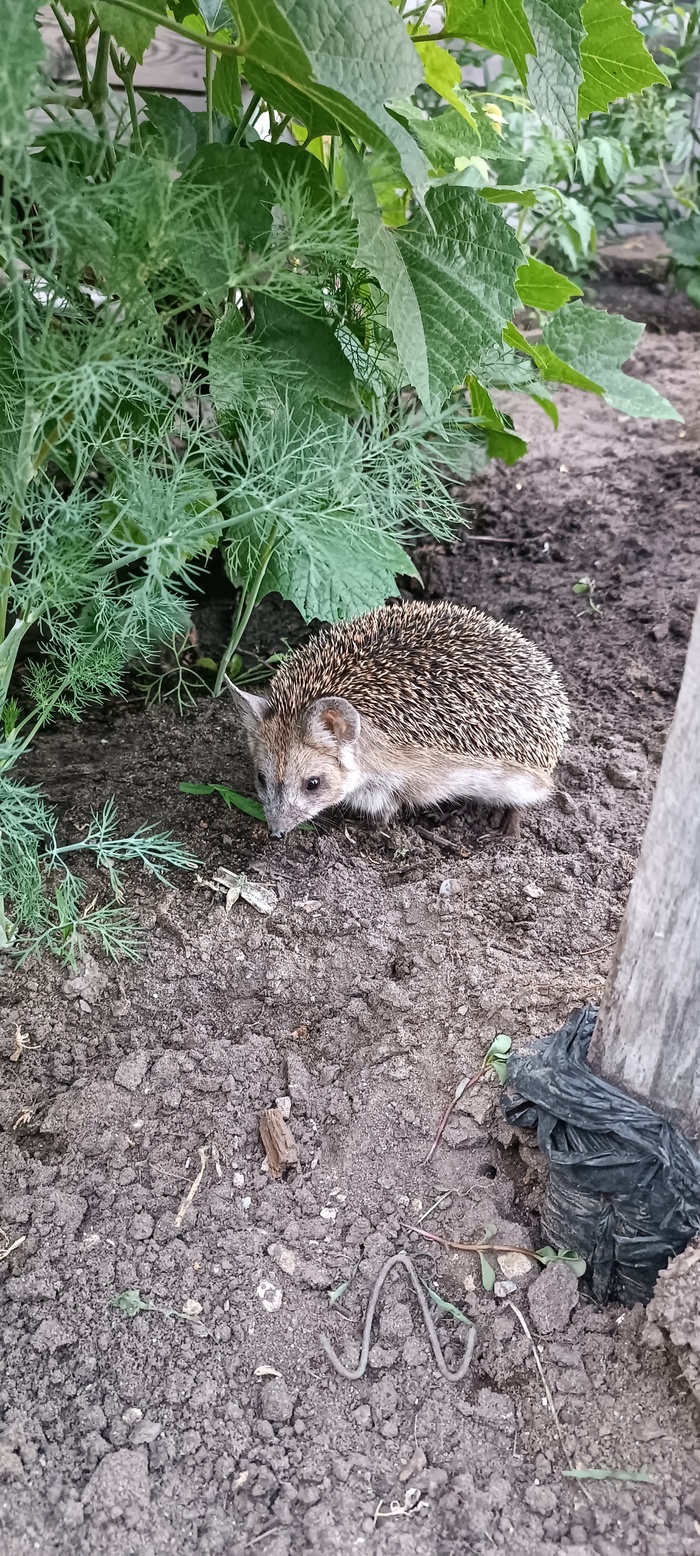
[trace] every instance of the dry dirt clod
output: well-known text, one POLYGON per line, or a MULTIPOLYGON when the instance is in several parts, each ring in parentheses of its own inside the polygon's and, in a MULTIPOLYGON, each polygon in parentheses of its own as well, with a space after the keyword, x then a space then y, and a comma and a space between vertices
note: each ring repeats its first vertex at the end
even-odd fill
POLYGON ((262 1113, 259 1120, 259 1130, 269 1170, 273 1177, 278 1178, 283 1172, 299 1164, 299 1153, 294 1137, 279 1108, 274 1107, 262 1113))
POLYGON ((564 1330, 579 1299, 578 1277, 562 1261, 550 1263, 530 1287, 528 1293, 528 1302, 531 1315, 538 1333, 546 1335, 564 1330))

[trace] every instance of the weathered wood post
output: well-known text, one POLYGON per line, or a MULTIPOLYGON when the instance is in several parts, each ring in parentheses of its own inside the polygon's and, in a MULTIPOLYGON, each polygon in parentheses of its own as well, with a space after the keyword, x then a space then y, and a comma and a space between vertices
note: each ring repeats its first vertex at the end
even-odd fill
POLYGON ((696 612, 680 691, 636 871, 591 1046, 591 1063, 606 1077, 677 1123, 693 1139, 700 1137, 700 602, 696 612))

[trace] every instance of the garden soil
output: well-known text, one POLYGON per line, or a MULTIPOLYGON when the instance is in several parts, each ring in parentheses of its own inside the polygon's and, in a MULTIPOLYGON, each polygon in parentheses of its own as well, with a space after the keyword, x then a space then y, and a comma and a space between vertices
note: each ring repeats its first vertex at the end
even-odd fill
MULTIPOLYGON (((553 804, 526 821, 516 850, 473 808, 375 830, 339 814, 274 846, 257 823, 211 799, 180 794, 180 781, 222 782, 253 792, 231 705, 203 699, 180 719, 171 701, 146 709, 136 695, 44 735, 24 770, 57 804, 65 839, 78 838, 92 810, 114 793, 124 827, 164 823, 197 851, 202 868, 163 887, 132 871, 129 890, 145 933, 145 955, 134 965, 89 960, 75 975, 52 962, 6 968, 1 982, 0 1223, 6 1238, 0 1250, 0 1547, 7 1556, 209 1556, 365 1553, 369 1556, 541 1556, 700 1555, 700 1435, 697 1411, 673 1354, 644 1344, 642 1310, 596 1309, 570 1270, 492 1256, 502 1296, 484 1290, 478 1255, 445 1249, 408 1229, 537 1249, 543 1166, 531 1138, 505 1127, 494 1076, 464 1094, 430 1163, 425 1160, 441 1114, 461 1077, 474 1075, 497 1032, 520 1047, 602 993, 679 684, 699 580, 700 335, 648 335, 635 367, 682 408, 686 424, 631 422, 589 397, 563 392, 558 434, 536 407, 524 412, 533 450, 514 471, 495 466, 468 491, 473 530, 452 545, 424 544, 416 554, 428 595, 473 604, 514 624, 562 668, 574 721, 553 804), (379 1301, 365 1377, 350 1382, 333 1371, 318 1339, 325 1331, 345 1364, 357 1365, 366 1302, 384 1261, 406 1248, 422 1280, 477 1326, 471 1369, 459 1384, 440 1375, 406 1269, 391 1272, 379 1301), (277 1180, 266 1170, 258 1119, 281 1098, 300 1162, 277 1180), (274 891, 272 914, 221 897, 207 883, 222 866, 274 891), (570 1468, 643 1473, 648 1479, 577 1479, 570 1468), (17 1026, 31 1045, 15 1060, 17 1026)), ((266 654, 302 627, 270 603, 259 614, 248 648, 266 654)), ((464 1358, 469 1327, 438 1307, 438 1334, 451 1370, 464 1358)), ((220 652, 226 602, 211 600, 199 617, 201 649, 220 652)))

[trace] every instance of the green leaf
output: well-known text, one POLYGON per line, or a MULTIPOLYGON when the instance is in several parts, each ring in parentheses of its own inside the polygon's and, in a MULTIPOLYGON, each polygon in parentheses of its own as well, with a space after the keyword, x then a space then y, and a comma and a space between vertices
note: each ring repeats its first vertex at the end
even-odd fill
POLYGON ((30 104, 39 66, 44 57, 44 45, 35 20, 36 5, 30 0, 0 0, 0 149, 5 156, 12 145, 22 153, 26 146, 27 132, 26 112, 30 104))
POLYGON ((374 276, 387 297, 387 325, 393 336, 399 358, 408 378, 425 404, 430 402, 427 346, 419 304, 406 265, 392 233, 385 226, 366 167, 356 154, 348 149, 346 153, 346 167, 358 232, 357 264, 374 276))
POLYGON ((495 1057, 505 1057, 510 1053, 512 1046, 512 1038, 506 1034, 497 1034, 487 1050, 486 1058, 495 1057))
POLYGON ((384 603, 387 598, 397 594, 396 575, 420 577, 408 555, 393 538, 377 528, 358 530, 344 529, 319 518, 315 523, 309 522, 278 542, 265 576, 265 592, 277 592, 293 603, 307 622, 317 619, 331 621, 352 618, 384 603))
POLYGON ((491 1264, 485 1257, 483 1253, 479 1253, 483 1290, 489 1293, 493 1291, 496 1283, 496 1274, 495 1270, 491 1264))
POLYGON ((399 115, 426 154, 435 173, 451 173, 457 164, 464 167, 475 156, 484 157, 495 163, 504 159, 511 165, 518 160, 513 151, 496 132, 490 119, 477 102, 470 103, 470 122, 452 107, 426 119, 414 103, 393 104, 393 111, 399 115))
POLYGON ((142 1312, 151 1310, 153 1305, 142 1300, 139 1289, 130 1289, 110 1299, 110 1305, 131 1318, 142 1312))
POLYGON ((222 113, 233 122, 237 122, 241 107, 241 90, 238 60, 235 56, 220 55, 215 66, 212 87, 212 101, 214 109, 222 113))
POLYGON ((435 407, 444 402, 470 371, 476 372, 483 352, 500 341, 504 320, 510 317, 516 304, 515 275, 523 255, 516 237, 505 221, 471 190, 462 187, 444 186, 433 189, 427 199, 427 213, 419 212, 393 237, 420 313, 421 327, 416 346, 427 362, 428 384, 413 381, 425 405, 435 407))
POLYGON ((601 1480, 613 1479, 630 1482, 656 1484, 655 1478, 643 1472, 621 1469, 597 1469, 575 1468, 561 1471, 563 1475, 570 1478, 601 1480))
POLYGON ((552 1263, 561 1262, 566 1264, 578 1278, 582 1278, 586 1273, 586 1261, 571 1250, 560 1249, 555 1251, 550 1245, 537 1250, 537 1257, 540 1263, 546 1265, 552 1263))
POLYGON ((141 90, 139 94, 146 105, 146 119, 156 135, 163 157, 181 171, 190 165, 196 155, 206 144, 206 126, 199 115, 193 113, 177 99, 156 91, 141 90))
POLYGON ((181 782, 179 788, 181 792, 196 795, 205 795, 218 794, 229 807, 234 807, 259 821, 265 822, 265 814, 262 806, 256 801, 243 796, 224 785, 216 784, 196 784, 181 782))
POLYGON ((503 330, 503 339, 505 343, 528 354, 540 371, 544 380, 561 383, 600 395, 604 393, 603 386, 575 369, 555 354, 548 346, 528 341, 511 321, 503 330))
POLYGON ((424 1282, 421 1282, 424 1286, 427 1295, 439 1310, 454 1318, 457 1322, 473 1328, 472 1320, 465 1314, 454 1304, 444 1299, 432 1288, 424 1282))
POLYGON ((587 35, 581 43, 580 55, 584 78, 579 90, 578 110, 581 118, 595 111, 605 112, 609 104, 617 98, 641 91, 656 82, 667 84, 667 77, 648 53, 643 36, 634 21, 631 9, 623 0, 584 0, 581 11, 581 19, 587 35))
POLYGON ((526 56, 535 54, 535 43, 521 0, 447 0, 445 26, 448 33, 472 42, 512 61, 521 79, 525 83, 527 71, 526 56))
POLYGON ((399 152, 403 168, 420 200, 427 186, 427 166, 411 135, 387 112, 386 102, 411 96, 422 78, 421 63, 399 15, 383 0, 354 0, 353 5, 329 6, 326 0, 230 0, 246 58, 244 70, 250 82, 260 70, 280 81, 284 88, 300 92, 369 145, 390 141, 399 152))
POLYGON ((272 297, 255 294, 255 342, 269 349, 279 361, 279 373, 283 377, 285 360, 290 359, 296 385, 308 396, 324 400, 336 408, 350 412, 359 410, 359 403, 352 369, 328 321, 300 311, 272 297))
POLYGON ((545 263, 529 255, 526 263, 519 267, 516 280, 516 288, 521 301, 524 306, 547 311, 555 311, 572 298, 582 296, 581 290, 577 285, 545 263))
POLYGON ((575 302, 556 313, 543 329, 543 343, 548 349, 602 386, 607 404, 629 416, 682 421, 680 413, 651 386, 621 372, 621 365, 630 357, 644 330, 644 325, 575 302))
POLYGON ((581 20, 580 0, 523 0, 524 9, 535 45, 535 54, 527 59, 526 86, 532 103, 537 112, 572 141, 578 138, 578 94, 583 75, 580 58, 580 47, 584 32, 581 20))
POLYGON ((481 188, 478 192, 480 196, 491 203, 508 204, 514 204, 527 208, 532 208, 536 204, 537 198, 536 191, 527 189, 511 188, 495 185, 487 186, 481 188))
POLYGON ((467 104, 454 89, 462 83, 462 71, 460 66, 447 49, 441 48, 439 44, 429 41, 420 41, 416 34, 412 33, 414 45, 423 65, 427 85, 452 105, 458 113, 462 117, 475 129, 476 123, 467 104))
MULTIPOLYGON (((157 24, 149 19, 126 9, 115 0, 96 0, 94 10, 101 27, 111 33, 117 45, 140 64, 146 51, 155 37, 157 24)), ((164 16, 167 12, 167 0, 147 0, 146 9, 164 16)))
POLYGON ((181 213, 184 228, 179 257, 184 270, 206 296, 218 301, 237 283, 241 262, 241 243, 255 249, 263 247, 272 227, 270 187, 261 166, 246 148, 213 144, 205 147, 192 162, 176 187, 175 203, 181 213))

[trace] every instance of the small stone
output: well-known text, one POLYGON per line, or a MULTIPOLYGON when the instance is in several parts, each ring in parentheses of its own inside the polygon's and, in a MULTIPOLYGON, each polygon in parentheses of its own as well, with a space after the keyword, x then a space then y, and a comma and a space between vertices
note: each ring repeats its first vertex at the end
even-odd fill
POLYGON ((368 1366, 374 1370, 380 1370, 391 1366, 397 1361, 399 1351, 376 1344, 371 1347, 368 1357, 368 1366))
POLYGON ((497 1263, 504 1276, 510 1280, 516 1280, 531 1273, 534 1262, 521 1252, 510 1252, 497 1257, 497 1263))
POLYGON ((554 1512, 557 1506, 557 1498, 554 1492, 550 1489, 534 1482, 525 1489, 524 1497, 525 1503, 534 1513, 548 1514, 554 1512))
POLYGON ((294 1275, 296 1268, 296 1256, 294 1252, 280 1243, 273 1243, 268 1246, 268 1253, 282 1271, 290 1275, 294 1275))
POLYGON ((396 1412, 398 1401, 398 1396, 395 1384, 390 1376, 386 1375, 371 1386, 370 1391, 370 1404, 374 1423, 378 1426, 383 1422, 389 1420, 396 1412))
POLYGON ((243 1172, 239 1171, 232 1172, 232 1185, 236 1188, 243 1188, 245 1185, 245 1176, 243 1172))
POLYGON ((182 1311, 187 1317, 197 1317, 203 1310, 202 1303, 192 1298, 188 1298, 183 1302, 182 1311))
POLYGON ((275 1105, 285 1121, 288 1121, 291 1115, 292 1101, 290 1096, 282 1096, 275 1099, 275 1105))
POLYGON ((122 1422, 128 1426, 132 1426, 143 1419, 143 1412, 137 1407, 130 1407, 124 1411, 121 1417, 122 1422))
POLYGON ((662 621, 654 626, 651 630, 651 637, 657 642, 662 642, 669 636, 669 621, 662 621))
POLYGON ((146 1418, 135 1425, 129 1439, 130 1445, 133 1447, 149 1444, 155 1441, 162 1431, 162 1424, 146 1418))
POLYGON ((462 882, 456 878, 446 878, 441 882, 438 893, 439 897, 444 898, 455 896, 460 894, 462 890, 462 882))
POLYGON ((528 1293, 529 1308, 537 1330, 543 1335, 562 1331, 568 1323, 572 1312, 579 1300, 578 1280, 573 1271, 561 1262, 554 1262, 547 1266, 530 1287, 528 1293))
POLYGON ((136 1241, 147 1241, 153 1234, 155 1224, 153 1216, 146 1211, 140 1211, 133 1217, 130 1230, 132 1238, 136 1241))
POLYGON ((366 1403, 357 1407, 352 1413, 353 1418, 357 1426, 363 1430, 369 1428, 372 1424, 372 1415, 370 1407, 366 1403))
POLYGON ((115 1076, 115 1083, 131 1092, 135 1092, 142 1082, 148 1070, 152 1057, 150 1053, 144 1050, 138 1050, 124 1058, 118 1066, 115 1076))
POLYGON ((533 900, 541 898, 543 895, 543 889, 532 882, 527 882, 524 887, 524 892, 527 897, 533 900))
POLYGON ((283 1297, 282 1291, 278 1288, 268 1279, 261 1280, 256 1289, 256 1295, 259 1299, 264 1309, 269 1313, 277 1312, 281 1308, 283 1297))
POLYGON ((495 1298, 503 1300, 509 1297, 518 1290, 515 1282, 511 1280, 496 1280, 493 1289, 495 1298))
POLYGON ((633 770, 622 766, 614 762, 609 762, 605 768, 605 774, 608 780, 613 787, 620 790, 631 790, 639 787, 639 774, 633 770))
POLYGON ((260 1392, 260 1418, 268 1422, 284 1424, 291 1419, 294 1407, 294 1399, 283 1378, 270 1378, 263 1385, 260 1392))

